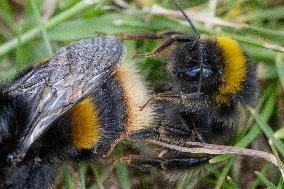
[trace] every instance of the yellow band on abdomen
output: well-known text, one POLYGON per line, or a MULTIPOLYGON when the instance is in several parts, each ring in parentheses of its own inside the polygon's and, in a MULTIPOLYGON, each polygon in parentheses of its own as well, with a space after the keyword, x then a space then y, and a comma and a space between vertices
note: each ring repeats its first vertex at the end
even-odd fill
POLYGON ((98 113, 96 109, 95 105, 91 97, 87 97, 87 98, 78 104, 73 107, 70 112, 71 112, 71 117, 73 125, 72 132, 72 137, 73 145, 78 149, 89 149, 96 145, 99 141, 101 137, 100 123, 98 113))

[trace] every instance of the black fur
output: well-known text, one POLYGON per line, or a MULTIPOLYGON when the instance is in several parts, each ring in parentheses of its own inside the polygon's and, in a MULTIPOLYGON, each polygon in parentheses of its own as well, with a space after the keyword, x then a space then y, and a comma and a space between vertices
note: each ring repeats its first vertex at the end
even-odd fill
POLYGON ((24 160, 23 162, 15 167, 4 168, 2 171, 3 171, 4 175, 1 175, 1 178, 5 178, 5 181, 1 180, 0 184, 0 188, 10 189, 33 188, 39 188, 48 189, 59 175, 58 169, 58 165, 53 162, 49 160, 37 158, 33 158, 33 159, 24 160))
POLYGON ((168 69, 171 79, 170 84, 173 88, 174 91, 188 93, 192 93, 197 91, 198 80, 194 80, 190 81, 180 78, 177 73, 180 70, 188 69, 198 67, 201 60, 204 66, 210 67, 213 73, 211 77, 207 78, 203 78, 202 85, 202 92, 211 93, 209 92, 215 91, 218 87, 221 81, 222 67, 223 58, 222 54, 217 45, 215 41, 201 41, 194 45, 194 38, 192 41, 184 43, 177 42, 175 47, 171 53, 168 62, 168 69), (198 48, 202 44, 204 47, 203 55, 200 53, 198 48), (203 58, 200 57, 203 56, 203 58))
POLYGON ((0 92, 0 113, 1 111, 0 118, 0 142, 1 146, 0 157, 1 162, 2 162, 0 166, 4 164, 5 165, 6 160, 4 156, 4 154, 9 152, 9 151, 13 150, 14 147, 16 147, 18 141, 14 138, 19 135, 19 133, 23 132, 26 128, 24 127, 26 123, 29 110, 29 106, 25 102, 23 98, 19 96, 15 98, 11 97, 7 94, 2 92, 1 94, 0 92), (3 144, 8 144, 6 145, 3 144))

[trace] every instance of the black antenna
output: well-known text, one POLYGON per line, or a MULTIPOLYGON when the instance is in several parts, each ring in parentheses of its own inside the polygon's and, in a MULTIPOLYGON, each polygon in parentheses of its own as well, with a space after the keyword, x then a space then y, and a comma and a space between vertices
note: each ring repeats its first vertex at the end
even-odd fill
POLYGON ((173 3, 177 8, 183 15, 189 24, 190 24, 191 28, 196 35, 197 36, 193 43, 192 48, 197 44, 198 44, 198 50, 201 56, 201 60, 199 66, 199 67, 201 71, 199 79, 199 84, 197 89, 197 93, 200 94, 201 92, 202 83, 203 71, 203 64, 204 58, 203 60, 204 54, 204 49, 203 45, 196 43, 199 41, 200 37, 200 36, 197 30, 189 17, 185 12, 178 4, 176 1, 177 0, 172 0, 173 3))
POLYGON ((187 21, 190 25, 193 31, 197 36, 197 38, 200 38, 200 36, 197 30, 189 17, 185 12, 178 4, 176 1, 177 0, 172 0, 173 3, 177 8, 183 15, 187 21))

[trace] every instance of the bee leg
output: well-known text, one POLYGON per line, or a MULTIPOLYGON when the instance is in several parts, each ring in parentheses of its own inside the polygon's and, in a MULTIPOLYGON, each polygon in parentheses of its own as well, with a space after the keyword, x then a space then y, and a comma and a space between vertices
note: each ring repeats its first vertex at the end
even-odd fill
POLYGON ((160 133, 159 127, 151 127, 153 128, 149 128, 141 130, 134 132, 129 135, 129 138, 134 140, 145 139, 150 138, 157 137, 161 134, 160 133))
POLYGON ((136 164, 137 166, 144 167, 149 167, 151 166, 159 169, 166 170, 175 170, 188 169, 197 166, 201 164, 206 163, 209 161, 209 158, 171 158, 169 159, 163 159, 165 160, 157 159, 137 159, 133 161, 133 164, 136 164))
POLYGON ((155 94, 149 99, 141 106, 140 107, 140 111, 144 111, 143 110, 148 104, 153 102, 154 101, 161 100, 165 100, 172 101, 178 99, 182 99, 183 97, 183 96, 179 94, 167 93, 157 93, 159 94, 155 94))
POLYGON ((192 134, 195 138, 195 140, 202 143, 206 143, 206 140, 202 136, 196 125, 194 120, 191 118, 191 120, 193 127, 192 134))
MULTIPOLYGON (((159 54, 164 50, 168 48, 170 46, 175 42, 184 42, 191 41, 192 39, 192 37, 187 35, 178 34, 174 34, 168 35, 170 34, 163 34, 167 37, 165 37, 165 41, 157 48, 152 51, 153 52, 142 54, 138 54, 134 56, 134 58, 145 57, 151 57, 155 56, 159 54)), ((194 47, 197 41, 196 39, 193 45, 194 47)))
MULTIPOLYGON (((153 127, 136 131, 130 134, 129 137, 129 138, 134 140, 145 139, 151 138, 152 139, 159 139, 159 137, 162 133, 171 136, 172 138, 176 138, 178 139, 181 137, 191 137, 192 135, 192 133, 187 130, 181 129, 181 128, 165 126, 160 126, 162 127, 153 127)), ((199 139, 198 141, 200 142, 199 139)))
POLYGON ((147 33, 129 34, 124 34, 118 35, 115 37, 121 40, 157 40, 170 39, 170 38, 175 41, 184 42, 192 41, 193 37, 189 35, 180 33, 178 32, 166 32, 162 33, 147 33))
POLYGON ((155 139, 159 140, 161 134, 169 136, 169 137, 174 139, 187 138, 192 138, 194 135, 194 141, 205 143, 205 141, 201 135, 197 130, 192 130, 191 132, 188 130, 183 129, 176 127, 165 126, 162 126, 158 127, 153 127, 141 130, 134 132, 129 135, 129 138, 134 140, 147 139, 152 138, 150 139, 155 139))
POLYGON ((170 138, 177 139, 183 138, 187 139, 190 138, 190 140, 197 141, 197 142, 206 143, 206 140, 205 140, 197 129, 189 130, 184 129, 176 127, 164 126, 162 127, 164 131, 167 136, 170 136, 170 138))
MULTIPOLYGON (((150 139, 155 139, 159 140, 161 134, 162 135, 166 135, 172 138, 180 139, 182 137, 187 138, 192 137, 193 133, 188 130, 182 129, 177 127, 163 126, 159 126, 155 127, 152 127, 144 129, 139 130, 132 133, 128 135, 129 139, 131 140, 150 139)), ((197 140, 198 142, 202 142, 203 140, 201 141, 197 140)))
MULTIPOLYGON (((135 58, 144 57, 152 57, 157 55, 158 54, 159 54, 165 49, 170 46, 175 42, 188 42, 193 40, 192 36, 187 35, 183 34, 180 34, 176 32, 169 32, 165 33, 155 33, 127 34, 118 35, 117 38, 123 40, 140 40, 144 39, 149 40, 160 40, 164 39, 165 41, 157 48, 151 52, 149 53, 143 54, 139 54, 134 56, 135 58)), ((194 46, 197 41, 197 39, 195 39, 194 46)))
POLYGON ((204 137, 202 137, 201 133, 197 130, 193 130, 192 133, 193 137, 194 135, 195 141, 203 143, 206 143, 206 139, 205 141, 204 137))
POLYGON ((192 137, 192 133, 188 130, 182 129, 177 127, 163 126, 163 128, 165 131, 166 135, 169 135, 170 137, 177 138, 177 139, 180 138, 188 138, 192 137))
POLYGON ((190 158, 192 157, 184 158, 158 158, 154 158, 142 156, 128 156, 130 157, 125 157, 120 159, 120 161, 125 161, 131 166, 136 167, 145 171, 149 171, 153 168, 157 168, 156 169, 168 171, 173 170, 177 170, 188 169, 197 166, 201 164, 206 163, 210 160, 206 157, 200 158, 190 158))
POLYGON ((155 94, 150 98, 141 106, 140 107, 140 111, 144 111, 143 110, 148 104, 154 102, 152 101, 163 100, 170 101, 175 103, 179 103, 181 99, 184 101, 189 101, 200 98, 201 94, 202 95, 204 94, 201 92, 196 92, 189 94, 181 94, 169 93, 165 92, 163 93, 159 93, 155 94))
POLYGON ((163 43, 156 49, 152 52, 151 53, 141 54, 135 55, 134 58, 143 57, 150 57, 154 56, 158 54, 173 43, 174 42, 169 36, 173 35, 172 34, 164 33, 142 33, 140 34, 126 34, 118 35, 117 38, 123 40, 154 40, 165 39, 165 42, 163 43))
POLYGON ((133 57, 136 58, 151 57, 155 56, 159 54, 165 49, 174 43, 174 40, 172 38, 168 38, 170 39, 167 39, 157 48, 152 51, 153 52, 142 54, 137 54, 133 57))
POLYGON ((139 33, 137 34, 125 34, 117 35, 116 37, 121 40, 146 40, 144 39, 148 40, 152 40, 165 39, 169 36, 168 34, 160 33, 139 33))

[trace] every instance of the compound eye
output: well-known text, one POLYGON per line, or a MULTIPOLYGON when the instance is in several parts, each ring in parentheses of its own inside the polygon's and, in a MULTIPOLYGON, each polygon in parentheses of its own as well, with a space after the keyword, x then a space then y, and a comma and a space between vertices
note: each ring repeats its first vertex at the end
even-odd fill
MULTIPOLYGON (((200 67, 196 67, 194 68, 181 71, 178 72, 178 77, 179 77, 186 80, 194 81, 199 79, 201 72, 201 71, 200 67)), ((203 71, 202 72, 203 78, 207 78, 211 76, 212 72, 210 68, 206 67, 202 68, 203 71)))

